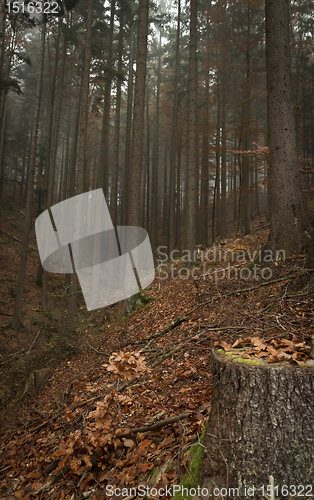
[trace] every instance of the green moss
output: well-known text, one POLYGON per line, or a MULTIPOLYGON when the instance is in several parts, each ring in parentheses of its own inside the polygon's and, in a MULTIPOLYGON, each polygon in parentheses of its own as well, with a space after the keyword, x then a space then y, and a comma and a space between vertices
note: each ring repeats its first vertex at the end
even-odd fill
POLYGON ((258 360, 242 358, 235 358, 234 361, 240 363, 255 365, 262 365, 262 362, 258 361, 258 360))
POLYGON ((180 483, 180 491, 176 492, 172 499, 176 500, 191 500, 192 495, 186 494, 186 490, 190 493, 191 488, 197 489, 200 484, 200 468, 202 461, 203 446, 201 445, 203 442, 205 437, 208 425, 209 419, 208 419, 205 427, 201 435, 200 440, 200 444, 198 443, 192 446, 189 451, 189 455, 192 455, 192 457, 188 467, 188 470, 184 476, 180 483), (182 496, 182 491, 185 493, 182 496), (187 490, 182 489, 185 488, 187 490))
POLYGON ((153 486, 158 473, 158 469, 156 466, 152 471, 149 482, 151 487, 152 486, 153 486))
POLYGON ((293 252, 291 251, 292 247, 291 241, 285 240, 282 242, 281 249, 285 251, 285 258, 290 258, 293 252))

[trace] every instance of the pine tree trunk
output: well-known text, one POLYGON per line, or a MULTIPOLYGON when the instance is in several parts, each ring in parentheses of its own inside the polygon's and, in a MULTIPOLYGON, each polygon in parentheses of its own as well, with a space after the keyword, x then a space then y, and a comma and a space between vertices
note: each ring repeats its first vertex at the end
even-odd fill
MULTIPOLYGON (((267 114, 268 124, 269 166, 271 229, 267 246, 273 251, 282 249, 286 251, 286 256, 300 252, 305 241, 309 241, 306 233, 309 229, 308 213, 306 209, 304 196, 302 192, 297 152, 295 118, 294 114, 292 92, 289 15, 290 0, 265 0, 266 14, 266 58, 267 80, 267 114)), ((314 254, 313 242, 312 244, 312 254, 314 254)))
MULTIPOLYGON (((119 160, 120 127, 121 94, 121 88, 122 82, 121 78, 118 78, 117 85, 116 97, 115 116, 115 120, 113 162, 112 181, 110 203, 110 209, 111 217, 115 227, 118 223, 118 208, 117 204, 118 198, 118 182, 119 160)), ((123 12, 120 11, 120 22, 118 44, 118 52, 117 56, 118 60, 118 73, 121 74, 122 70, 123 43, 124 25, 124 21, 123 12)))
POLYGON ((40 56, 40 63, 37 84, 35 106, 33 125, 31 149, 28 176, 28 182, 27 197, 25 215, 25 223, 23 236, 19 272, 13 317, 12 318, 12 327, 16 330, 20 329, 24 287, 25 282, 26 270, 28 251, 29 235, 31 223, 32 213, 34 182, 36 162, 37 145, 39 122, 41 98, 43 75, 44 64, 45 44, 46 26, 45 22, 42 26, 40 56))
POLYGON ((196 74, 197 52, 197 0, 191 0, 190 4, 191 8, 190 19, 190 31, 189 54, 189 78, 188 101, 187 143, 187 178, 186 201, 186 231, 185 238, 186 248, 190 253, 190 260, 193 261, 193 253, 195 249, 196 237, 196 207, 197 203, 196 184, 196 178, 195 178, 197 158, 196 151, 197 146, 196 117, 197 110, 196 103, 196 74))
POLYGON ((121 225, 127 225, 128 215, 129 182, 130 172, 131 150, 132 122, 132 115, 133 93, 133 80, 134 48, 134 43, 133 24, 131 21, 130 32, 130 43, 129 66, 128 76, 127 97, 127 113, 126 120, 125 143, 125 159, 124 174, 123 187, 122 210, 121 225))
POLYGON ((105 196, 107 196, 109 189, 109 167, 108 163, 109 157, 109 128, 110 120, 111 98, 112 67, 112 63, 114 24, 115 0, 111 0, 111 8, 110 21, 108 47, 107 66, 105 77, 104 104, 103 111, 102 130, 99 162, 98 183, 98 187, 103 189, 105 196))
POLYGON ((134 97, 133 132, 132 139, 131 162, 130 166, 129 185, 128 214, 128 225, 140 226, 140 206, 139 199, 141 191, 141 176, 142 170, 143 148, 144 117, 145 103, 145 91, 146 71, 147 49, 148 21, 149 5, 149 0, 139 0, 139 7, 138 37, 137 48, 137 54, 136 73, 134 97))
MULTIPOLYGON (((82 194, 84 190, 86 163, 87 128, 88 124, 89 98, 89 82, 90 70, 91 48, 92 33, 93 11, 93 0, 88 0, 88 8, 86 30, 85 49, 84 64, 81 83, 81 88, 80 109, 81 109, 79 125, 79 135, 77 159, 77 171, 76 188, 75 195, 82 194)), ((67 324, 72 326, 75 321, 77 291, 78 285, 78 280, 75 271, 71 276, 70 280, 71 284, 69 288, 70 298, 69 296, 67 324)), ((81 214, 81 218, 83 221, 83 214, 81 214)))
POLYGON ((233 356, 228 356, 220 351, 213 351, 212 358, 213 387, 211 412, 204 442, 204 450, 200 472, 202 485, 206 487, 213 496, 213 487, 226 488, 224 499, 247 499, 251 497, 255 499, 262 499, 267 491, 270 476, 274 477, 274 485, 278 486, 273 499, 305 498, 305 492, 313 494, 314 462, 314 366, 300 367, 287 364, 250 364, 235 362, 233 356))
POLYGON ((158 67, 157 78, 156 101, 156 110, 155 133, 155 138, 153 150, 152 171, 152 205, 151 210, 150 231, 150 235, 152 247, 153 251, 157 248, 158 238, 158 187, 159 157, 159 150, 160 120, 159 116, 160 98, 161 69, 161 48, 159 45, 158 67))
POLYGON ((210 114, 209 116, 210 82, 210 61, 209 57, 210 51, 209 47, 210 45, 210 29, 209 16, 211 5, 211 1, 209 4, 206 15, 206 52, 205 67, 206 69, 204 79, 204 111, 202 129, 202 142, 201 165, 201 215, 199 241, 202 244, 207 248, 208 242, 208 215, 209 193, 209 122, 210 114))
POLYGON ((178 0, 177 26, 176 35, 176 48, 175 63, 174 86, 174 99, 173 106, 172 129, 170 156, 170 174, 169 197, 169 215, 168 246, 168 254, 170 255, 175 246, 176 236, 175 223, 176 225, 175 204, 175 190, 177 161, 178 125, 178 91, 179 69, 180 34, 181 26, 181 5, 180 0, 178 0))

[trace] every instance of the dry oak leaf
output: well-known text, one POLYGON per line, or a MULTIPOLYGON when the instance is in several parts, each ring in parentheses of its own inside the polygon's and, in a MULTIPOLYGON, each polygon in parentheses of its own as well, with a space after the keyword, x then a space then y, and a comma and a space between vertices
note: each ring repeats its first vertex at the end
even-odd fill
POLYGON ((277 356, 275 355, 271 355, 273 354, 269 355, 267 359, 269 363, 274 363, 279 362, 279 360, 277 356))
POLYGON ((251 339, 252 338, 248 337, 244 339, 237 339, 231 347, 234 348, 240 348, 244 346, 244 345, 249 343, 251 339))
POLYGON ((144 449, 148 447, 152 442, 152 440, 146 439, 144 440, 139 443, 139 447, 140 449, 144 449))
POLYGON ((268 353, 264 351, 259 351, 261 352, 255 352, 255 357, 258 358, 267 357, 268 355, 268 353))
POLYGON ((123 438, 123 442, 126 447, 130 448, 134 447, 134 443, 135 444, 133 440, 129 439, 123 438))
POLYGON ((222 348, 226 351, 229 352, 231 351, 231 345, 228 343, 224 341, 216 341, 215 343, 215 347, 222 348))
POLYGON ((147 470, 151 470, 154 466, 155 465, 150 463, 146 463, 144 464, 139 464, 139 468, 140 468, 142 472, 147 472, 147 470))
POLYGON ((281 348, 278 352, 277 356, 280 362, 281 361, 289 360, 291 359, 291 355, 287 353, 282 349, 281 348))
POLYGON ((255 347, 260 349, 261 350, 265 350, 267 347, 267 345, 258 337, 251 337, 251 342, 255 347))
POLYGON ((164 439, 157 447, 157 449, 169 447, 168 446, 171 444, 175 441, 175 437, 173 433, 172 434, 164 439))

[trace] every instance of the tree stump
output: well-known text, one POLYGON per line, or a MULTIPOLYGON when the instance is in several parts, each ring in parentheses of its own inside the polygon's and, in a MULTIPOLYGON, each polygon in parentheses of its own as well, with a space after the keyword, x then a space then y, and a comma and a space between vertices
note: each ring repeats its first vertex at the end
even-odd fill
POLYGON ((244 360, 231 353, 214 350, 212 354, 213 383, 212 404, 208 427, 204 442, 204 449, 200 473, 203 498, 246 499, 251 497, 255 499, 272 499, 309 498, 314 497, 314 374, 313 361, 306 366, 302 367, 292 365, 287 362, 271 364, 261 361, 244 360), (274 488, 269 486, 273 478, 274 488))

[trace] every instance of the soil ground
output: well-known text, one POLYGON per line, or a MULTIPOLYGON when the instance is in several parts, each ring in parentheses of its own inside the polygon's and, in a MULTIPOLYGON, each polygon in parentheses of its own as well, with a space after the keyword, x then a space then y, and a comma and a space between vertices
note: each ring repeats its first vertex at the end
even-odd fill
POLYGON ((235 239, 223 241, 220 246, 204 251, 193 269, 186 269, 182 257, 157 269, 155 281, 143 291, 134 312, 124 314, 123 304, 88 312, 79 293, 76 323, 68 326, 66 313, 68 297, 64 276, 49 274, 49 290, 48 311, 43 311, 41 305, 42 288, 35 283, 40 266, 34 230, 31 237, 24 298, 23 328, 17 333, 9 327, 13 310, 24 216, 22 204, 6 194, 1 206, 0 235, 0 272, 1 424, 0 498, 44 499, 105 498, 110 485, 128 488, 151 484, 166 485, 178 484, 190 461, 187 451, 200 437, 210 408, 211 388, 210 354, 216 342, 232 344, 239 339, 258 337, 269 343, 286 339, 296 343, 304 343, 304 352, 299 355, 307 358, 314 329, 313 318, 313 287, 312 274, 304 269, 304 255, 261 263, 258 253, 267 239, 268 229, 257 229, 249 236, 238 235, 235 239), (51 368, 50 378, 40 394, 33 374, 51 368), (163 422, 172 416, 176 420, 163 422), (157 423, 157 428, 146 428, 157 423))

